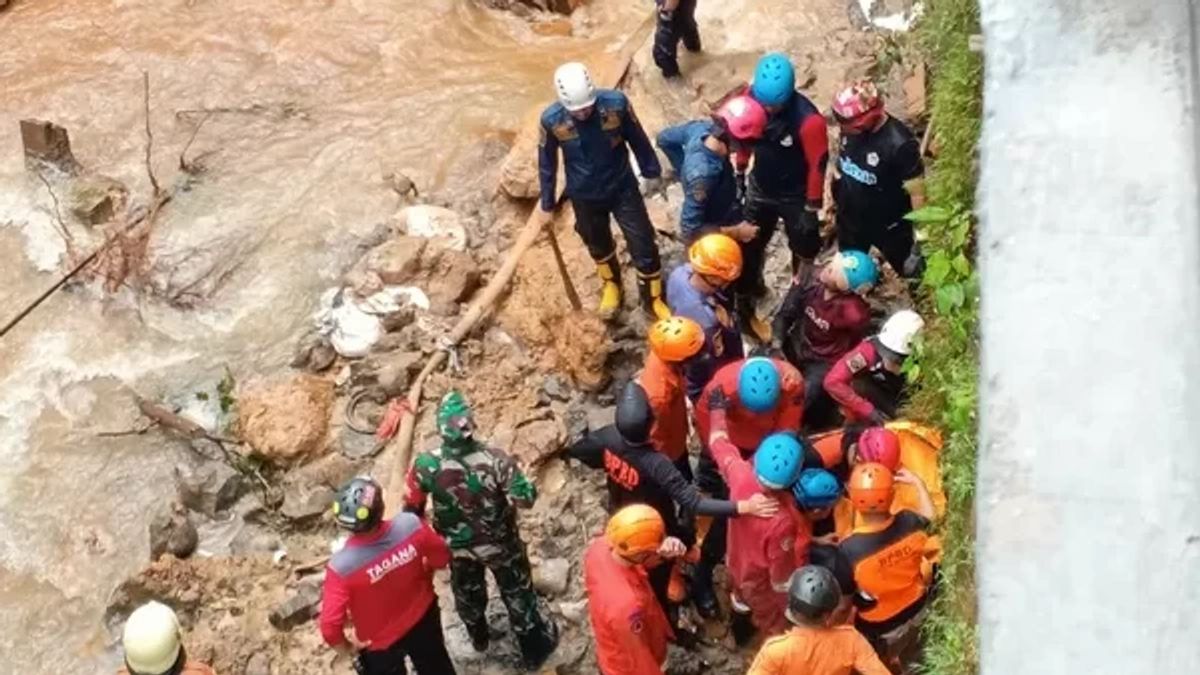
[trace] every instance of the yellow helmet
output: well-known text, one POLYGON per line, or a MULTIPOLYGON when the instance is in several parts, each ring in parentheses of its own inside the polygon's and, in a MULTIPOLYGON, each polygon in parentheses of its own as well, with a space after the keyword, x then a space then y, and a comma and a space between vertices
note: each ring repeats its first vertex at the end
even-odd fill
POLYGON ((179 658, 181 649, 180 628, 175 612, 162 603, 151 601, 137 608, 129 617, 125 625, 122 638, 126 664, 132 675, 156 675, 169 671, 179 658))
POLYGON ((632 504, 617 511, 610 519, 606 527, 605 536, 609 544, 618 555, 628 559, 657 551, 665 538, 665 524, 660 514, 654 509, 643 504, 632 504))
POLYGON ((666 362, 681 362, 700 352, 704 345, 705 339, 703 330, 699 324, 687 317, 674 316, 657 321, 651 326, 648 339, 651 352, 666 362))
POLYGON ((688 248, 688 258, 694 272, 719 278, 727 282, 732 282, 740 276, 743 263, 742 253, 739 244, 732 238, 723 234, 713 233, 702 236, 688 248))

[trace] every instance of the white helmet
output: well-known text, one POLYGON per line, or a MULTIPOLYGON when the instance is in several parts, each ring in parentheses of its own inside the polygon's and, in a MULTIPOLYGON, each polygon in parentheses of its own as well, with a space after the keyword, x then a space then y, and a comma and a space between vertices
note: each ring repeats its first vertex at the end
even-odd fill
POLYGON ((577 111, 594 105, 596 98, 596 89, 586 65, 578 62, 568 62, 558 67, 554 76, 554 82, 559 102, 569 111, 577 111))
POLYGON ((162 603, 151 601, 136 609, 129 617, 125 624, 122 641, 125 653, 126 664, 133 675, 157 675, 169 671, 178 659, 181 650, 180 637, 180 627, 175 612, 162 603))
POLYGON ((883 325, 878 337, 881 344, 889 350, 901 355, 907 355, 911 353, 911 344, 914 337, 924 327, 924 320, 914 311, 906 309, 898 311, 889 317, 883 325))

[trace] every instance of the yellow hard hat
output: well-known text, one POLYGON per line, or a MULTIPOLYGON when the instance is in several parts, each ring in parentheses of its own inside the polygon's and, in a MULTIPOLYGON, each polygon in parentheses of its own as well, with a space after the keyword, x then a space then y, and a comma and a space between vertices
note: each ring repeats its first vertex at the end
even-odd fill
POLYGON ((162 603, 151 601, 138 608, 129 616, 124 628, 122 641, 125 653, 125 661, 132 675, 157 675, 169 671, 178 659, 181 650, 180 627, 175 612, 162 603))

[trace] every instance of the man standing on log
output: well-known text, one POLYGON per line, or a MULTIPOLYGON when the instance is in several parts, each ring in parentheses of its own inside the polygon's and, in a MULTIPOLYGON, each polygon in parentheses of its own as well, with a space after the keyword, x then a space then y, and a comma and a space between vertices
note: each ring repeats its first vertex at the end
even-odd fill
POLYGON ((529 508, 536 499, 536 490, 509 456, 474 438, 475 425, 470 407, 460 392, 452 390, 444 396, 435 415, 442 444, 438 449, 418 455, 409 473, 405 510, 423 515, 427 496, 433 499, 433 528, 447 540, 452 551, 451 582, 457 610, 477 651, 486 651, 490 638, 486 615, 488 598, 485 570, 490 569, 504 601, 527 668, 538 668, 558 646, 558 626, 543 612, 533 587, 529 559, 518 531, 514 506, 529 508))
POLYGON ((661 187, 661 169, 657 156, 628 99, 619 91, 596 88, 585 65, 573 62, 558 67, 553 80, 559 100, 546 108, 541 117, 538 160, 541 216, 548 223, 556 206, 556 185, 560 147, 566 176, 565 196, 572 201, 578 231, 597 267, 602 284, 599 315, 606 320, 613 319, 622 307, 621 272, 609 219, 614 217, 623 233, 638 276, 639 294, 644 310, 654 318, 667 318, 671 314, 664 300, 661 264, 654 231, 628 157, 631 147, 645 182, 644 191, 651 192, 661 187))

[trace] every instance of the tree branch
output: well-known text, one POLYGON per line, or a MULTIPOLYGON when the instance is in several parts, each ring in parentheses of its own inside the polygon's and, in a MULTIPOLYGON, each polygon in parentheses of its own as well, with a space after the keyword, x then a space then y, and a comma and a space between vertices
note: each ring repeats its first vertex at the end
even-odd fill
POLYGON ((161 188, 154 173, 152 165, 152 157, 153 137, 151 128, 150 113, 150 83, 148 71, 143 71, 143 89, 145 125, 146 142, 145 151, 145 164, 147 173, 153 189, 154 196, 157 197, 161 192, 161 188))
POLYGON ((54 208, 53 212, 58 225, 58 229, 60 234, 64 240, 69 243, 73 241, 73 237, 70 232, 61 214, 60 205, 59 200, 50 183, 40 170, 35 173, 46 189, 52 199, 54 208))

